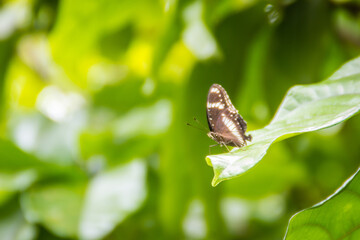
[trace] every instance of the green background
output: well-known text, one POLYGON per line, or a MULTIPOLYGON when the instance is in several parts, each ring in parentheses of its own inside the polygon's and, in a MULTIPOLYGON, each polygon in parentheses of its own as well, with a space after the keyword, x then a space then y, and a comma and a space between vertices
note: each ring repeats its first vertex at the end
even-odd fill
MULTIPOLYGON (((186 125, 195 117, 206 126, 205 109, 207 92, 212 83, 219 83, 228 91, 233 103, 248 123, 249 131, 261 128, 269 123, 286 92, 293 85, 319 82, 329 76, 345 62, 360 54, 360 6, 358 1, 300 0, 257 1, 253 0, 204 0, 192 1, 160 0, 54 1, 19 0, 0 2, 0 21, 0 239, 273 239, 281 239, 285 234, 288 221, 293 214, 324 199, 336 190, 358 168, 360 156, 359 142, 360 120, 358 116, 331 128, 301 135, 273 145, 260 163, 240 177, 221 183, 215 188, 211 186, 213 171, 205 162, 205 156, 209 154, 209 146, 215 143, 204 133, 186 125)), ((210 153, 225 152, 224 148, 213 148, 210 153)))

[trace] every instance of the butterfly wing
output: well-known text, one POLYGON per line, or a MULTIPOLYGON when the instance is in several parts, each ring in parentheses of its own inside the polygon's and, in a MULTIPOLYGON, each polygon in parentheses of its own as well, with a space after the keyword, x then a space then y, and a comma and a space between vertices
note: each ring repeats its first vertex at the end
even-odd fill
POLYGON ((221 113, 226 107, 224 100, 223 88, 219 85, 217 84, 213 84, 210 88, 208 93, 207 102, 207 118, 210 131, 214 131, 215 125, 221 113))
POLYGON ((246 123, 238 113, 238 112, 231 102, 230 98, 224 88, 217 84, 213 84, 210 88, 208 95, 207 104, 207 117, 210 130, 215 133, 217 137, 216 141, 221 142, 227 145, 240 147, 246 145, 246 140, 250 139, 244 135, 247 127, 246 123))
POLYGON ((215 127, 214 131, 221 136, 221 137, 226 145, 241 147, 245 145, 246 145, 246 138, 245 133, 238 119, 241 118, 239 114, 236 115, 238 116, 234 116, 233 113, 226 109, 222 112, 215 125, 215 127))

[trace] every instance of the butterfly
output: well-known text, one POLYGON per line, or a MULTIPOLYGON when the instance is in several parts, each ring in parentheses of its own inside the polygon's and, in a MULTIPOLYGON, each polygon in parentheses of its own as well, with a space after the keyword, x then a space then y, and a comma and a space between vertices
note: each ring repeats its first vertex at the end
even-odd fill
POLYGON ((213 84, 210 88, 208 93, 207 102, 207 116, 208 124, 210 131, 207 135, 212 139, 220 144, 220 146, 224 146, 243 147, 248 143, 245 141, 251 141, 252 138, 251 135, 246 136, 245 133, 247 128, 247 124, 243 118, 240 115, 237 110, 233 105, 226 91, 221 85, 217 84, 213 84))

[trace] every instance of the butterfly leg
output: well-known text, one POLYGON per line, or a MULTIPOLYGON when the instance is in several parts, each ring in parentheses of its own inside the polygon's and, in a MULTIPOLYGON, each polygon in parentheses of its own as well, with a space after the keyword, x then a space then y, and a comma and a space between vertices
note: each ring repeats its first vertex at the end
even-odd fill
POLYGON ((218 144, 210 145, 209 148, 209 155, 211 155, 211 148, 219 145, 219 142, 218 144))
POLYGON ((229 153, 230 151, 226 144, 223 144, 223 146, 225 146, 228 151, 229 153))

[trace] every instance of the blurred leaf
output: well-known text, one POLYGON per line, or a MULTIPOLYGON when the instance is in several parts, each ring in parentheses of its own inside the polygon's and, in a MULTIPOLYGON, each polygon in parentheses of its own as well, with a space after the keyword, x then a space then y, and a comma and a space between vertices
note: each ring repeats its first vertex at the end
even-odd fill
POLYGON ((19 149, 13 144, 9 141, 2 139, 0 139, 0 171, 6 171, 8 172, 25 170, 30 168, 34 168, 41 167, 47 165, 47 163, 42 162, 30 155, 25 153, 19 149))
MULTIPOLYGON (((54 29, 51 34, 50 40, 55 61, 60 64, 75 83, 82 87, 87 87, 87 72, 92 65, 97 63, 102 60, 99 58, 97 45, 104 35, 112 35, 114 34, 131 22, 136 23, 139 31, 154 25, 159 26, 159 20, 162 15, 161 6, 158 1, 146 0, 134 0, 116 1, 112 0, 100 1, 91 0, 85 5, 79 2, 75 3, 72 1, 61 1, 59 14, 54 29)), ((115 52, 121 52, 121 47, 127 47, 121 43, 118 47, 116 42, 112 41, 115 52)), ((155 39, 156 34, 150 34, 149 40, 155 39)))
POLYGON ((183 16, 185 24, 185 28, 182 35, 182 39, 185 44, 188 48, 198 59, 203 60, 219 55, 219 51, 217 43, 212 34, 207 27, 203 19, 203 12, 204 6, 202 1, 195 1, 188 5, 184 10, 183 16))
POLYGON ((259 32, 257 37, 252 40, 248 45, 249 47, 249 51, 246 64, 244 68, 244 77, 245 83, 239 87, 238 99, 235 103, 238 108, 241 112, 242 116, 246 116, 247 121, 254 122, 250 119, 260 120, 264 123, 268 121, 270 117, 269 115, 268 104, 265 99, 265 87, 263 83, 264 77, 267 73, 264 71, 257 71, 266 67, 268 65, 267 61, 267 57, 269 46, 270 41, 269 40, 273 33, 270 28, 264 28, 259 32))
POLYGON ((139 208, 146 197, 145 174, 146 169, 144 163, 140 161, 134 161, 126 165, 101 173, 88 183, 80 179, 72 179, 68 181, 61 180, 61 182, 55 180, 51 182, 44 183, 33 187, 22 195, 21 201, 23 210, 26 218, 29 222, 41 224, 56 235, 62 237, 66 237, 88 239, 100 239, 114 229, 117 224, 121 222, 130 214, 139 208))
MULTIPOLYGON (((80 138, 80 146, 82 157, 86 160, 90 159, 95 156, 101 156, 111 165, 137 158, 145 157, 154 152, 155 147, 159 145, 163 135, 168 129, 172 119, 172 103, 167 99, 161 99, 152 105, 145 107, 134 107, 127 113, 118 118, 110 119, 104 119, 94 120, 94 127, 83 132, 80 138)), ((97 116, 102 114, 93 114, 97 116)))
MULTIPOLYGON (((16 41, 14 40, 18 37, 13 37, 7 40, 0 40, 0 109, 2 110, 4 102, 5 88, 4 90, 5 82, 5 78, 7 70, 9 66, 11 57, 10 57, 14 47, 16 41)), ((0 116, 2 119, 3 115, 3 111, 0 112, 0 116)))
POLYGON ((14 204, 9 205, 11 206, 6 206, 7 210, 1 209, 0 224, 0 235, 2 240, 28 240, 35 239, 36 235, 36 230, 35 226, 29 223, 25 220, 23 215, 19 209, 15 208, 14 204))
POLYGON ((172 104, 168 99, 163 99, 158 101, 150 107, 144 108, 135 108, 123 117, 116 121, 113 125, 113 131, 115 136, 119 139, 124 139, 140 135, 151 136, 155 136, 165 132, 168 128, 171 122, 172 114, 172 104))
MULTIPOLYGON (((263 75, 262 83, 266 96, 266 102, 270 108, 271 112, 275 111, 284 94, 285 91, 295 84, 305 84, 314 83, 326 78, 338 68, 342 64, 350 58, 334 53, 334 47, 341 44, 334 35, 334 31, 331 25, 332 17, 329 7, 328 1, 315 1, 295 1, 294 3, 282 8, 283 16, 279 24, 272 25, 273 33, 270 39, 267 57, 264 61, 265 65, 261 68, 263 75), (336 65, 329 66, 328 59, 335 59, 336 65), (332 67, 328 70, 324 76, 324 68, 332 67)), ((282 5, 283 0, 275 0, 273 5, 277 7, 282 5)))
POLYGON ((130 44, 132 39, 134 36, 134 29, 133 25, 129 24, 118 30, 114 32, 109 34, 105 34, 100 40, 99 47, 102 52, 104 56, 106 56, 111 59, 116 60, 123 52, 127 50, 130 44))
POLYGON ((359 215, 360 209, 360 178, 359 174, 360 169, 358 169, 356 173, 350 178, 332 195, 325 200, 308 209, 306 209, 296 214, 290 219, 285 238, 289 240, 294 239, 320 239, 324 240, 329 239, 360 239, 360 231, 358 231, 360 224, 360 219, 359 215))
POLYGON ((93 96, 94 100, 94 107, 105 107, 122 114, 130 110, 138 105, 148 104, 154 100, 154 96, 146 96, 142 90, 144 83, 143 79, 135 78, 130 78, 123 81, 116 85, 108 86, 104 88, 93 96))
MULTIPOLYGON (((42 165, 59 165, 68 166, 73 165, 74 161, 77 157, 77 153, 78 149, 76 144, 78 136, 86 120, 86 114, 82 109, 77 111, 67 119, 61 122, 55 122, 38 112, 14 114, 11 117, 9 126, 12 140, 22 149, 28 153, 34 154, 30 157, 36 156, 37 158, 42 160, 42 165)), ((48 107, 57 111, 61 108, 58 104, 55 108, 50 105, 48 107)), ((74 101, 68 104, 72 104, 75 105, 74 101)))
POLYGON ((87 192, 84 205, 80 224, 79 233, 81 239, 100 239, 113 230, 117 224, 121 222, 130 214, 139 208, 145 199, 146 193, 145 183, 146 169, 144 163, 138 160, 137 160, 127 164, 103 173, 94 178, 90 184, 87 192))
POLYGON ((22 195, 22 207, 26 218, 29 222, 42 224, 57 235, 63 237, 76 237, 77 235, 84 195, 85 190, 85 186, 84 182, 65 182, 61 183, 55 183, 34 187, 22 195))
POLYGON ((23 190, 31 185, 36 180, 55 178, 60 176, 64 179, 80 179, 84 177, 84 173, 78 166, 64 166, 51 162, 42 161, 33 156, 22 151, 9 141, 0 138, 0 179, 5 184, 1 186, 7 189, 13 188, 14 191, 23 190))
POLYGON ((207 0, 205 1, 206 5, 206 12, 205 16, 207 21, 211 24, 217 24, 221 20, 226 17, 240 11, 253 5, 261 1, 257 0, 225 0, 219 1, 207 0))
POLYGON ((222 181, 235 177, 245 172, 251 168, 261 160, 272 143, 279 138, 283 139, 298 134, 305 132, 313 131, 332 126, 343 121, 355 114, 360 110, 360 57, 344 65, 328 79, 320 83, 308 85, 301 85, 291 88, 284 99, 271 123, 262 129, 257 130, 249 133, 253 136, 253 140, 246 146, 240 149, 235 149, 230 153, 206 156, 207 163, 214 168, 214 177, 212 185, 215 186, 222 181))
POLYGON ((0 196, 2 191, 20 191, 25 189, 31 185, 36 181, 38 177, 37 173, 33 170, 26 170, 24 171, 19 171, 13 174, 0 172, 0 196))
POLYGON ((165 20, 166 24, 165 25, 162 33, 155 47, 154 53, 152 61, 151 71, 152 75, 157 76, 160 68, 163 63, 171 52, 174 45, 178 42, 181 37, 181 31, 183 30, 184 24, 182 20, 182 14, 183 10, 191 0, 184 0, 182 1, 166 1, 165 11, 167 12, 165 20))
MULTIPOLYGON (((346 10, 343 8, 339 8, 335 13, 335 25, 336 29, 342 40, 348 43, 359 46, 360 44, 360 32, 359 17, 355 14, 350 12, 352 11, 348 9, 346 10)), ((352 8, 351 6, 350 9, 352 8)))
POLYGON ((22 191, 26 189, 30 186, 36 181, 38 180, 38 176, 37 172, 33 169, 29 170, 19 171, 14 173, 2 172, 0 170, 0 206, 1 206, 7 202, 18 192, 22 191))

